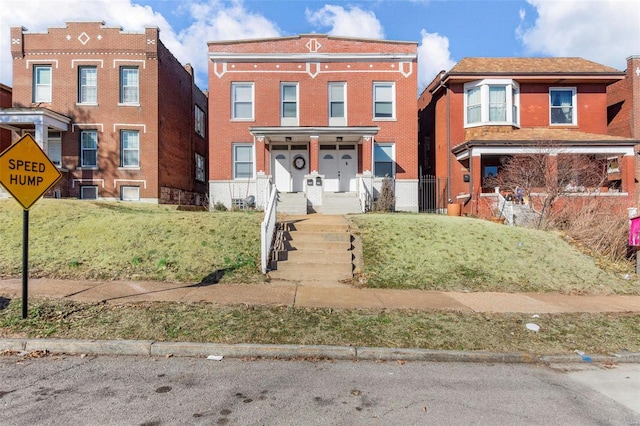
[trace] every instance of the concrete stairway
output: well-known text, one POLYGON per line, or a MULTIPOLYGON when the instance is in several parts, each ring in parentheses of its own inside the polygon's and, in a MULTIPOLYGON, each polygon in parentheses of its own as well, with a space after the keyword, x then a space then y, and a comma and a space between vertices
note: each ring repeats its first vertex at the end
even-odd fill
POLYGON ((278 221, 280 237, 280 245, 277 249, 269 276, 271 280, 284 281, 299 285, 326 287, 332 287, 345 286, 352 277, 352 273, 354 266, 354 254, 351 235, 347 221, 343 216, 310 214, 305 216, 279 216, 278 221))
POLYGON ((302 192, 288 193, 282 192, 278 192, 278 211, 285 214, 294 215, 307 215, 307 200, 306 195, 302 192))
POLYGON ((360 202, 356 192, 339 192, 335 193, 331 192, 325 192, 323 195, 323 205, 315 208, 318 212, 327 215, 332 215, 355 214, 362 213, 360 202))

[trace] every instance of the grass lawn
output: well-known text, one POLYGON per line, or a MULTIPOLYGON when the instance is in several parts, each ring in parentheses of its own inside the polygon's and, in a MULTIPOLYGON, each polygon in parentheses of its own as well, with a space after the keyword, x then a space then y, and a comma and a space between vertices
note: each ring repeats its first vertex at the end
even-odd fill
MULTIPOLYGON (((259 270, 261 213, 196 212, 177 211, 175 206, 152 205, 135 203, 42 199, 29 212, 29 271, 31 277, 47 277, 85 279, 120 279, 198 282, 214 275, 222 276, 221 281, 250 283, 263 280, 259 270)), ((0 200, 0 277, 20 276, 22 261, 22 208, 13 200, 0 200)))
POLYGON ((584 294, 640 294, 640 281, 629 264, 609 266, 608 270, 602 269, 593 257, 585 255, 560 234, 524 228, 507 226, 473 218, 410 214, 367 214, 350 217, 362 242, 363 254, 363 275, 367 287, 419 289, 450 291, 553 292, 584 294))

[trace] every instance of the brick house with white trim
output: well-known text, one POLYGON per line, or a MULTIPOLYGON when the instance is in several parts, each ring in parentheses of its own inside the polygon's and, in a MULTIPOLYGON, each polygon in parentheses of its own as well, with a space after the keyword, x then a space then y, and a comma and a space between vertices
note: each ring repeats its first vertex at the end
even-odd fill
POLYGON ((211 207, 221 203, 228 207, 243 205, 247 199, 255 199, 258 206, 265 205, 267 183, 272 182, 281 194, 303 193, 302 202, 312 210, 321 212, 330 194, 341 193, 359 200, 359 211, 365 211, 377 196, 384 176, 393 177, 397 211, 417 211, 417 110, 416 106, 417 80, 417 43, 337 37, 317 34, 267 39, 209 42, 209 129, 215 129, 210 136, 209 187, 211 207))
POLYGON ((11 130, 13 142, 29 131, 63 173, 63 178, 48 195, 86 199, 125 200, 159 203, 202 204, 206 198, 207 186, 208 135, 207 126, 208 102, 206 94, 196 87, 191 66, 182 66, 160 40, 158 28, 147 28, 142 32, 124 32, 122 28, 105 26, 104 22, 69 22, 61 27, 50 28, 45 32, 32 32, 20 27, 11 27, 11 51, 13 59, 13 107, 0 109, 0 127, 11 130))
MULTIPOLYGON (((548 169, 557 173, 565 154, 585 155, 600 163, 607 174, 603 187, 595 188, 583 187, 579 181, 570 183, 577 189, 565 192, 563 200, 579 204, 586 194, 598 196, 617 212, 635 205, 636 182, 634 178, 635 146, 639 140, 607 134, 607 87, 624 79, 624 72, 580 58, 464 58, 448 71, 442 71, 424 91, 418 100, 420 123, 431 123, 420 127, 421 154, 421 166, 448 183, 438 199, 444 201, 439 207, 446 210, 450 204, 457 205, 462 213, 484 217, 496 214, 492 210, 497 204, 495 189, 488 178, 501 174, 504 159, 522 154, 540 154, 546 157, 548 169)), ((541 188, 527 188, 537 192, 541 188)))

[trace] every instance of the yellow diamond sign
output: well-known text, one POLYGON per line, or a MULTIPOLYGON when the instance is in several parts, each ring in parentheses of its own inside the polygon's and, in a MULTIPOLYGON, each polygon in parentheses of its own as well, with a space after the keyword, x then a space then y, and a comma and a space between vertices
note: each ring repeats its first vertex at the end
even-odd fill
POLYGON ((60 172, 47 156, 31 135, 27 134, 0 154, 0 184, 27 210, 52 187, 59 181, 62 176, 60 172))

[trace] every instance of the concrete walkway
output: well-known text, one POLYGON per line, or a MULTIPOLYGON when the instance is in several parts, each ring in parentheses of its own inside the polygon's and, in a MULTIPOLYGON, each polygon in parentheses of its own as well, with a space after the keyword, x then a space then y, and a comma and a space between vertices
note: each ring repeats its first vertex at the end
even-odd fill
MULTIPOLYGON (((640 296, 613 295, 605 296, 578 296, 544 293, 475 293, 408 290, 359 289, 337 283, 332 287, 318 287, 284 282, 248 285, 171 283, 140 281, 89 281, 42 279, 29 279, 28 297, 59 298, 88 303, 103 302, 115 304, 149 301, 198 302, 228 305, 238 304, 253 305, 291 306, 315 308, 375 309, 449 310, 475 312, 512 313, 566 313, 587 312, 594 313, 617 312, 640 312, 640 296)), ((11 298, 22 297, 22 282, 20 278, 0 280, 0 296, 11 298)))

